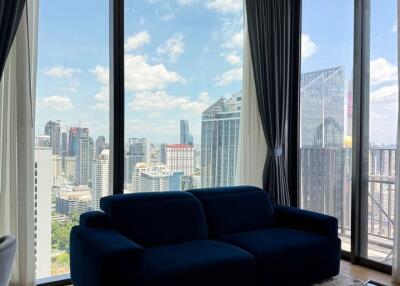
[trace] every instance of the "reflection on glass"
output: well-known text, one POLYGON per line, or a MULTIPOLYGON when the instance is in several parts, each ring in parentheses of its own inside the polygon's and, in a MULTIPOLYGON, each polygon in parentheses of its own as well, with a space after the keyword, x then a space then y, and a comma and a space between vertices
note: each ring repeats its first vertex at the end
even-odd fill
POLYGON ((353 1, 335 1, 335 3, 323 3, 313 0, 305 0, 303 4, 302 66, 301 82, 300 131, 301 204, 302 208, 335 216, 339 222, 339 234, 342 240, 342 246, 344 250, 350 251, 351 219, 351 172, 352 118, 352 71, 353 49, 353 1))

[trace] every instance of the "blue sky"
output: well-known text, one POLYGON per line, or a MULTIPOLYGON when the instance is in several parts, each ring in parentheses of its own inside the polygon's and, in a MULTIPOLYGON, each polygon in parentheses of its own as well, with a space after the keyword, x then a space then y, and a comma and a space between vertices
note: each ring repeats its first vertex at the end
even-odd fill
MULTIPOLYGON (((179 141, 179 119, 188 119, 196 144, 200 141, 201 111, 220 97, 229 95, 241 89, 242 45, 242 0, 125 0, 126 82, 126 137, 148 137, 152 143, 174 143, 179 141)), ((108 0, 41 0, 40 7, 37 104, 36 133, 42 135, 45 121, 60 119, 66 126, 79 125, 90 128, 91 136, 108 135, 108 0)), ((395 106, 397 93, 396 34, 394 30, 396 15, 396 0, 387 0, 383 6, 379 0, 372 0, 371 73, 371 141, 378 143, 394 143, 396 118, 395 106)), ((346 69, 346 78, 352 79, 353 4, 348 0, 323 1, 319 0, 303 0, 303 71, 310 71, 343 64, 346 69)))

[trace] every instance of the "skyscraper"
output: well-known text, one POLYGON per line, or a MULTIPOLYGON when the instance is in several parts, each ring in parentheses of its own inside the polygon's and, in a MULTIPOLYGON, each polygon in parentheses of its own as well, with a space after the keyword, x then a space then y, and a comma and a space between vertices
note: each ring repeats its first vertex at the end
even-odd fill
POLYGON ((161 147, 161 162, 167 166, 170 171, 175 172, 183 172, 185 176, 192 176, 194 169, 194 150, 192 145, 186 144, 162 144, 161 147))
POLYGON ((302 199, 303 208, 332 215, 338 218, 340 224, 343 216, 344 176, 346 157, 348 154, 343 147, 344 141, 344 127, 345 75, 343 66, 342 66, 301 74, 301 138, 300 142, 301 148, 301 177, 302 199))
POLYGON ((180 144, 184 144, 193 145, 193 137, 189 130, 189 124, 188 120, 180 120, 180 144))
POLYGON ((109 150, 105 149, 98 155, 96 155, 93 161, 92 189, 93 191, 92 197, 93 201, 93 207, 96 211, 99 209, 99 202, 101 197, 105 196, 110 195, 109 190, 109 150))
POLYGON ((89 185, 91 181, 92 171, 93 147, 93 141, 89 134, 89 128, 73 127, 69 131, 69 142, 68 147, 70 156, 75 156, 76 160, 76 170, 75 174, 76 178, 76 183, 79 185, 89 185))
POLYGON ((52 121, 48 121, 45 126, 45 135, 51 136, 50 137, 50 142, 52 149, 52 154, 55 155, 62 155, 61 136, 61 128, 60 121, 55 121, 57 122, 52 121))
POLYGON ((107 148, 107 145, 105 141, 105 137, 103 136, 99 136, 96 140, 95 144, 95 148, 96 154, 97 155, 101 154, 102 151, 107 148))
POLYGON ((235 180, 237 152, 238 144, 240 120, 241 99, 242 93, 239 92, 227 98, 222 98, 213 104, 206 110, 202 113, 201 142, 201 175, 202 187, 215 187, 233 185, 235 180))
POLYGON ((77 147, 78 143, 77 142, 78 138, 84 137, 84 138, 89 136, 89 129, 87 128, 76 127, 72 127, 69 129, 68 146, 68 155, 71 156, 75 156, 77 151, 77 147))
POLYGON ((148 140, 145 138, 130 138, 129 141, 128 152, 126 156, 125 163, 126 164, 125 171, 125 182, 132 183, 132 175, 134 168, 137 163, 146 163, 150 161, 150 157, 149 144, 148 140))

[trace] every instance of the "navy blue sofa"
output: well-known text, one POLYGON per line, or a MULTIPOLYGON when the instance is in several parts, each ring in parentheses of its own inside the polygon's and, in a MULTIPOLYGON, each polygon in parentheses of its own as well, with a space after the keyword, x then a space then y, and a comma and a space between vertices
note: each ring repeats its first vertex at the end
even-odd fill
POLYGON ((71 278, 75 286, 147 285, 184 286, 228 285, 232 286, 273 285, 310 285, 338 274, 340 259, 340 241, 337 233, 338 221, 333 217, 298 209, 272 205, 266 192, 254 187, 242 186, 236 187, 192 190, 187 192, 142 193, 110 196, 101 199, 101 208, 103 212, 89 212, 80 216, 80 224, 72 229, 70 238, 71 278))

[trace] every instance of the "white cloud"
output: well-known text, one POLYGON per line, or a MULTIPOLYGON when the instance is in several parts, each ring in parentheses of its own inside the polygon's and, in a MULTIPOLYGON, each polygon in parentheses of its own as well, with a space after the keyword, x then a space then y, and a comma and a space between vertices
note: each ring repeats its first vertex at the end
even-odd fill
POLYGON ((205 6, 209 9, 215 10, 219 13, 223 14, 232 13, 236 13, 242 11, 243 7, 243 1, 241 0, 207 0, 205 4, 205 6))
POLYGON ((169 70, 162 64, 152 65, 147 62, 146 58, 140 55, 125 55, 125 85, 127 90, 139 92, 149 90, 156 90, 163 89, 167 84, 181 82, 184 80, 178 73, 169 70))
POLYGON ((379 59, 372 60, 370 63, 370 81, 372 85, 379 84, 385 82, 392 81, 396 81, 398 77, 398 70, 396 66, 388 61, 387 59, 383 58, 377 58, 379 59))
POLYGON ((243 35, 243 30, 229 34, 231 35, 229 37, 223 45, 224 48, 231 49, 242 49, 243 47, 243 40, 244 42, 243 35))
MULTIPOLYGON (((184 112, 189 112, 192 114, 199 114, 207 108, 209 104, 209 98, 208 93, 202 92, 196 100, 192 100, 188 97, 178 96, 173 96, 162 90, 156 91, 147 91, 136 94, 129 106, 133 110, 163 110, 174 109, 178 108, 184 112)), ((153 117, 161 115, 158 112, 154 112, 153 117)))
MULTIPOLYGON (((125 86, 127 91, 138 92, 157 90, 161 90, 167 85, 171 83, 184 82, 184 79, 178 74, 168 70, 163 64, 151 65, 147 62, 145 57, 138 55, 125 55, 125 86)), ((93 109, 104 110, 107 106, 109 99, 109 69, 98 64, 95 68, 89 71, 96 76, 97 80, 100 84, 100 88, 94 97, 97 102, 93 108, 93 109)))
POLYGON ((391 28, 391 32, 396 33, 397 32, 398 26, 397 22, 396 20, 391 28))
POLYGON ((95 95, 94 97, 96 101, 95 105, 91 108, 100 111, 104 111, 109 109, 109 69, 105 67, 98 65, 95 68, 90 70, 90 74, 91 73, 96 76, 98 82, 101 84, 100 89, 95 95))
POLYGON ((218 86, 226 86, 231 84, 235 81, 237 81, 242 80, 243 70, 243 68, 242 67, 238 67, 230 70, 220 75, 218 75, 215 79, 217 87, 218 86))
POLYGON ((80 82, 78 80, 74 80, 70 82, 67 86, 63 87, 62 88, 63 91, 72 92, 74 93, 78 92, 79 86, 80 86, 80 82))
POLYGON ((150 43, 150 38, 151 40, 150 34, 146 31, 141 31, 128 38, 125 43, 125 50, 129 52, 137 49, 146 44, 150 43))
POLYGON ((222 54, 222 55, 226 61, 228 63, 232 65, 237 65, 241 64, 242 60, 241 59, 237 54, 235 51, 232 51, 226 54, 222 54))
POLYGON ((301 55, 303 60, 307 59, 313 55, 318 52, 318 47, 315 42, 313 42, 310 36, 306 34, 302 34, 301 41, 301 55))
POLYGON ((151 113, 150 113, 146 116, 149 118, 160 118, 162 116, 161 112, 153 112, 151 113))
POLYGON ((169 61, 174 62, 178 59, 180 55, 184 52, 185 48, 185 44, 183 41, 183 35, 179 33, 175 33, 172 37, 161 44, 157 49, 157 54, 162 57, 167 57, 169 61))
POLYGON ((398 102, 398 85, 396 84, 392 84, 394 85, 390 85, 382 87, 371 93, 371 102, 374 103, 379 103, 394 104, 398 102))
POLYGON ((71 78, 75 73, 79 73, 80 71, 80 70, 72 68, 61 66, 53 66, 55 67, 45 69, 44 74, 45 72, 45 75, 56 78, 71 78))
POLYGON ((48 109, 52 109, 56 111, 64 111, 73 109, 74 107, 70 98, 61 96, 49 96, 51 97, 47 97, 43 98, 42 103, 43 107, 47 108, 48 109))

